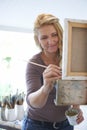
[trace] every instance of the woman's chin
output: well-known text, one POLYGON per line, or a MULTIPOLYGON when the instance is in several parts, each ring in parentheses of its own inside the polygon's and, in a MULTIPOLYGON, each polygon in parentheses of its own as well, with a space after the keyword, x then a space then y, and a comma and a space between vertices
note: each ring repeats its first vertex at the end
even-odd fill
POLYGON ((53 49, 53 48, 49 50, 50 53, 54 53, 57 52, 58 49, 53 49))

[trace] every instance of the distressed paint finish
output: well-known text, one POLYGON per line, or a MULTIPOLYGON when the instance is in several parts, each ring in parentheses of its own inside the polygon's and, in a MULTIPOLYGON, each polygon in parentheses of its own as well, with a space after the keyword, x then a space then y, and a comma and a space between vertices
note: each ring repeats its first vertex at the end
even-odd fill
POLYGON ((81 80, 83 81, 75 80, 74 81, 68 80, 58 80, 57 84, 59 85, 56 85, 56 94, 55 105, 69 105, 76 104, 83 105, 87 104, 87 83, 86 79, 85 81, 81 80))

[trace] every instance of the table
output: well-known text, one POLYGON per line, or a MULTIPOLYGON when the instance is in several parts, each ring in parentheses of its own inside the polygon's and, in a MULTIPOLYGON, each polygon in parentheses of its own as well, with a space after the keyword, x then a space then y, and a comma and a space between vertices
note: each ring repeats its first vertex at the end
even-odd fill
POLYGON ((21 130, 21 125, 20 124, 16 124, 13 122, 4 121, 0 120, 0 128, 2 128, 8 130, 21 130))

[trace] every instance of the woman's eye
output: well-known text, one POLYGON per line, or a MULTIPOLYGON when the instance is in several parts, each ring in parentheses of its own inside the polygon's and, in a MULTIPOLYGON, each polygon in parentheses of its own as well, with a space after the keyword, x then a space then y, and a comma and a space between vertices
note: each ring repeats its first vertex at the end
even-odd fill
POLYGON ((42 37, 41 40, 47 39, 47 37, 42 37))
POLYGON ((56 33, 51 35, 54 37, 59 35, 56 33))

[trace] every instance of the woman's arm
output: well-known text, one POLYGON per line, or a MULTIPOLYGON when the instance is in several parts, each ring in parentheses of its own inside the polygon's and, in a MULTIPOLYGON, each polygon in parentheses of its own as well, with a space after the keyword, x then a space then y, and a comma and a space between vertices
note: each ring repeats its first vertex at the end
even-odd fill
POLYGON ((43 73, 43 86, 38 89, 38 90, 34 92, 29 94, 28 99, 31 106, 35 108, 40 108, 44 106, 46 104, 49 94, 52 90, 53 89, 55 80, 59 79, 61 76, 60 67, 59 67, 55 65, 49 65, 45 70, 43 73))
POLYGON ((40 108, 44 106, 46 104, 49 94, 44 88, 44 87, 43 85, 40 89, 35 92, 32 92, 34 93, 29 94, 28 98, 31 106, 35 108, 40 108))

